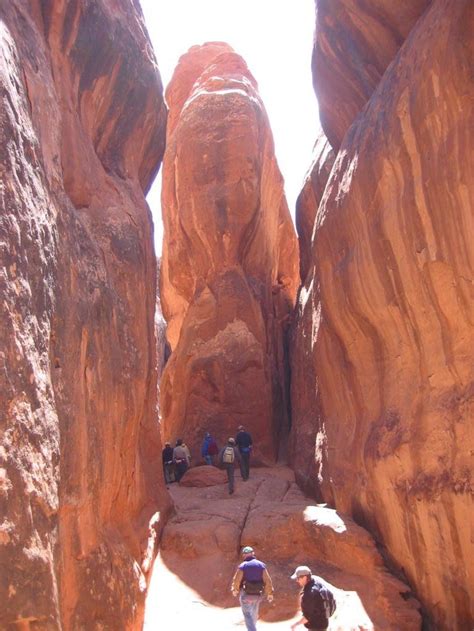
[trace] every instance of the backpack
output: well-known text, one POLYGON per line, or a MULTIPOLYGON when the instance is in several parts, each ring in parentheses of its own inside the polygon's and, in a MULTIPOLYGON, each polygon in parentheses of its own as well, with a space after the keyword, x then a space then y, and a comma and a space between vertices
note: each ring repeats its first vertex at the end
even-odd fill
POLYGON ((216 455, 218 452, 218 450, 216 442, 213 440, 212 439, 208 446, 208 450, 207 451, 208 455, 216 455))
POLYGON ((328 619, 335 613, 336 609, 336 601, 332 592, 327 585, 321 584, 318 589, 320 595, 323 601, 325 611, 328 619))
POLYGON ((246 594, 251 595, 261 595, 264 590, 264 581, 247 581, 243 580, 243 589, 246 594))
POLYGON ((230 446, 226 446, 224 450, 222 458, 222 462, 225 464, 232 464, 234 461, 235 456, 234 452, 234 448, 230 446))

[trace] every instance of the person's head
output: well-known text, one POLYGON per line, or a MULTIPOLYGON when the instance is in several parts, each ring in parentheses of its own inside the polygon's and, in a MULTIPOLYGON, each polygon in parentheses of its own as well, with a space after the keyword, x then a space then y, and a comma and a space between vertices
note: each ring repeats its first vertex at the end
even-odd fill
POLYGON ((245 429, 243 425, 239 425, 238 427, 238 431, 244 431, 245 429))
POLYGON ((177 439, 176 445, 178 446, 182 446, 183 444, 183 439, 179 438, 180 439, 177 439))
POLYGON ((311 569, 307 566, 298 566, 291 577, 292 580, 295 580, 300 587, 304 587, 311 579, 311 569))
POLYGON ((165 447, 171 447, 171 446, 170 442, 165 442, 165 447))
POLYGON ((208 432, 205 433, 205 438, 210 438, 211 436, 212 435, 208 432))
POLYGON ((243 546, 241 553, 243 558, 248 558, 252 557, 252 559, 255 555, 253 548, 250 546, 245 546, 244 548, 243 546))
POLYGON ((229 445, 234 446, 235 444, 235 439, 233 437, 229 437, 227 442, 228 442, 229 445))

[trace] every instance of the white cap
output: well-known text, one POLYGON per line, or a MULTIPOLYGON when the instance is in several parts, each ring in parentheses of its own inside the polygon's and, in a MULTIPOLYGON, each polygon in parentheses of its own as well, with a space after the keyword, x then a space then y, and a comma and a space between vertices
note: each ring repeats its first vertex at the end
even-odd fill
POLYGON ((307 566, 298 566, 291 577, 294 580, 303 576, 311 576, 312 573, 310 568, 307 566))

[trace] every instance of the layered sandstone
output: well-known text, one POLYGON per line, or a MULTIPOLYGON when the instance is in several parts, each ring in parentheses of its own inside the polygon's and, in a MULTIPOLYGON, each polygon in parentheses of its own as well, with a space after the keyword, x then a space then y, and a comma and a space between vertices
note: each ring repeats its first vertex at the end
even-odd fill
POLYGON ((13 0, 0 5, 1 152, 2 210, 0 218, 1 266, 0 481, 1 628, 42 629, 127 629, 140 628, 146 579, 140 566, 148 567, 156 529, 161 525, 157 511, 167 509, 159 464, 160 441, 156 421, 156 377, 153 320, 155 300, 155 265, 150 214, 143 196, 163 155, 165 116, 161 84, 138 4, 122 0, 78 3, 50 0, 41 3, 13 0))
POLYGON ((312 265, 312 257, 311 242, 316 213, 334 162, 335 153, 321 129, 313 149, 312 161, 296 203, 295 220, 299 243, 300 257, 300 278, 303 285, 312 265))
POLYGON ((256 459, 270 461, 276 458, 280 434, 287 429, 286 329, 296 293, 298 266, 297 244, 283 191, 283 183, 274 155, 273 142, 266 114, 254 79, 242 58, 225 43, 211 43, 194 47, 181 58, 168 88, 166 98, 170 112, 164 161, 162 202, 164 226, 164 239, 160 293, 172 354, 164 372, 161 389, 161 406, 165 437, 173 439, 182 435, 197 457, 204 430, 209 430, 220 442, 234 434, 239 423, 245 425, 253 434, 256 459))
MULTIPOLYGON (((471 624, 470 597, 473 587, 469 566, 470 551, 469 534, 472 465, 469 461, 470 431, 468 427, 474 393, 472 281, 472 206, 474 201, 472 139, 474 85, 472 80, 474 8, 468 0, 433 1, 417 22, 362 111, 344 137, 315 220, 312 249, 314 270, 301 294, 292 386, 294 454, 298 454, 306 435, 314 438, 315 455, 302 467, 295 458, 296 473, 324 497, 368 527, 384 545, 393 564, 404 572, 426 607, 428 624, 438 629, 466 629, 471 624), (312 391, 305 380, 305 373, 315 379, 312 391), (305 399, 317 408, 299 403, 305 399)), ((339 123, 334 112, 334 133, 340 140, 351 119, 345 113, 339 123)), ((353 18, 362 21, 363 13, 354 11, 353 18)), ((322 99, 326 99, 320 74, 322 99)))
POLYGON ((313 84, 318 97, 321 124, 332 147, 337 151, 347 130, 370 97, 385 71, 409 33, 414 24, 432 0, 369 0, 316 0, 316 26, 312 58, 313 84))

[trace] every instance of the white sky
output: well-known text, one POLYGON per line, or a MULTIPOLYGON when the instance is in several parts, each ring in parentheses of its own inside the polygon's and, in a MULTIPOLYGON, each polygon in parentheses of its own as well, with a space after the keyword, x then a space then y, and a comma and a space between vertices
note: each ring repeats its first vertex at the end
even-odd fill
MULTIPOLYGON (((276 156, 285 181, 285 188, 290 210, 293 216, 295 202, 311 159, 311 153, 319 125, 317 102, 312 87, 311 58, 315 13, 314 0, 140 0, 149 33, 156 55, 164 87, 169 82, 179 57, 193 45, 211 41, 226 41, 243 57, 259 85, 259 91, 268 114, 275 142, 276 156)), ((152 211, 155 225, 155 243, 157 254, 161 254, 162 233, 160 195, 161 189, 161 170, 147 198, 152 211)))

